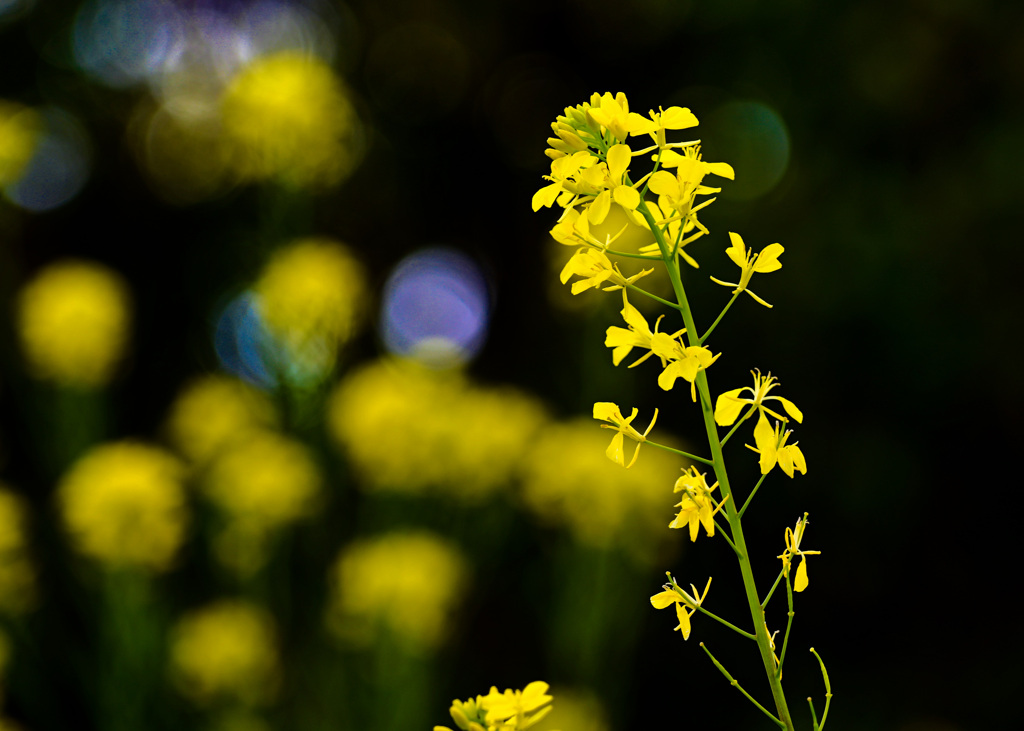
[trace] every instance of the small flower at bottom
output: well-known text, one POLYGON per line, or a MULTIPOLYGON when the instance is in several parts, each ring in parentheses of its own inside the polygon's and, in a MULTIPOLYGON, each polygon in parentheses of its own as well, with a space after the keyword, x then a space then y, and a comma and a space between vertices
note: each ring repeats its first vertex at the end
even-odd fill
MULTIPOLYGON (((454 700, 450 709, 450 713, 458 728, 464 731, 519 731, 531 727, 547 715, 552 709, 552 696, 547 694, 548 684, 542 681, 530 682, 523 690, 506 689, 503 693, 492 687, 486 696, 479 695, 466 701, 454 700)), ((446 726, 435 726, 433 731, 452 731, 446 726)))
POLYGON ((602 424, 600 428, 617 429, 605 454, 614 462, 627 468, 631 467, 636 461, 641 443, 645 442, 647 436, 656 422, 658 412, 656 408, 654 415, 643 435, 630 425, 639 412, 635 407, 628 418, 622 416, 619 405, 609 402, 598 402, 594 404, 593 418, 609 422, 609 424, 602 424), (629 437, 638 443, 630 464, 625 464, 623 449, 624 435, 629 437))
POLYGON ((806 475, 807 471, 806 459, 795 441, 791 446, 786 444, 792 430, 781 431, 781 424, 777 421, 774 430, 770 427, 767 419, 762 415, 754 431, 754 435, 757 448, 745 445, 760 455, 760 468, 763 475, 768 473, 777 463, 789 477, 794 478, 794 469, 806 475))
POLYGON ((808 583, 805 555, 820 555, 821 551, 805 551, 800 549, 804 531, 808 523, 807 517, 808 513, 805 512, 804 516, 798 520, 794 529, 786 528, 785 534, 786 548, 783 554, 777 557, 782 560, 787 573, 794 556, 800 556, 801 559, 794 582, 794 591, 801 592, 807 587, 808 583))
POLYGON ((670 583, 664 584, 663 591, 651 597, 650 601, 655 608, 662 609, 675 604, 679 624, 674 629, 680 630, 685 641, 690 636, 691 630, 690 618, 702 604, 709 590, 712 578, 710 576, 703 594, 698 595, 698 591, 694 585, 690 585, 693 592, 692 596, 681 588, 670 575, 670 583))

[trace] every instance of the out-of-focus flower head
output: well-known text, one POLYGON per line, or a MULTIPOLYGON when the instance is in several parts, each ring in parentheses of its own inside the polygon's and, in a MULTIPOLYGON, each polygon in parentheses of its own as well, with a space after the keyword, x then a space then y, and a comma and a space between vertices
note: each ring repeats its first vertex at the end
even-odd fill
POLYGON ((219 699, 232 698, 248 705, 258 705, 273 699, 279 682, 278 654, 273 620, 269 614, 257 606, 237 601, 222 601, 189 613, 179 621, 173 631, 170 650, 172 670, 177 685, 185 695, 197 703, 206 704, 219 699))
POLYGON ((344 549, 332 570, 332 592, 327 615, 328 626, 340 637, 361 646, 372 643, 381 631, 389 631, 413 650, 428 650, 439 645, 448 633, 452 612, 466 588, 468 570, 465 559, 455 547, 439 536, 424 532, 396 532, 354 542, 344 549))
POLYGON ((91 262, 68 260, 49 265, 21 290, 18 303, 19 331, 28 367, 35 377, 67 386, 93 388, 105 385, 112 377, 126 345, 130 318, 128 289, 120 276, 104 266, 91 262))
POLYGON ((548 731, 555 728, 561 731, 609 731, 610 727, 606 712, 600 702, 593 694, 583 691, 564 690, 559 688, 557 692, 557 703, 553 705, 552 711, 537 727, 537 731, 548 731))
POLYGON ((25 506, 22 499, 4 487, 0 486, 0 613, 19 614, 31 608, 35 599, 35 576, 28 554, 25 528, 26 516, 25 506))
MULTIPOLYGON (((552 711, 552 696, 547 693, 549 685, 542 681, 535 681, 530 683, 522 690, 507 689, 500 693, 494 685, 486 696, 479 695, 466 701, 454 700, 450 710, 450 714, 458 727, 464 731, 516 731, 530 728, 547 716, 552 711)), ((452 731, 448 727, 435 726, 433 731, 452 731)))
POLYGON ((203 480, 203 492, 226 516, 227 526, 218 538, 217 555, 227 565, 246 573, 259 568, 265 561, 266 540, 273 531, 314 513, 321 488, 321 475, 314 459, 308 448, 298 441, 271 431, 254 431, 247 437, 232 443, 211 462, 203 480))
POLYGON ((313 238, 296 241, 275 253, 267 264, 255 286, 262 317, 268 329, 281 343, 292 366, 304 372, 328 373, 333 367, 339 347, 351 339, 366 308, 367 289, 365 272, 361 264, 344 245, 328 239, 313 238))
POLYGON ((83 554, 111 566, 126 566, 157 570, 169 568, 183 540, 188 517, 184 491, 181 482, 183 467, 174 457, 160 449, 143 444, 125 441, 98 446, 79 459, 61 479, 57 495, 59 510, 74 547, 83 554))
POLYGON ((472 384, 460 373, 432 371, 412 363, 382 360, 357 370, 341 383, 329 401, 327 420, 332 434, 342 447, 363 484, 371 489, 421 494, 429 490, 448 493, 466 501, 480 500, 509 483, 535 432, 545 420, 545 412, 538 400, 510 388, 486 388, 472 384))
MULTIPOLYGON (((651 449, 628 471, 606 459, 596 457, 607 447, 607 439, 603 432, 593 428, 593 422, 586 418, 547 426, 534 439, 532 448, 522 462, 522 497, 529 510, 548 523, 565 526, 575 539, 585 544, 602 547, 621 544, 647 552, 646 542, 663 538, 664 517, 667 505, 665 475, 679 468, 680 458, 660 449, 651 449)), ((671 443, 664 435, 659 441, 671 443)))
POLYGON ((358 162, 358 145, 359 123, 353 107, 340 81, 326 63, 319 59, 291 51, 285 51, 258 58, 241 70, 228 86, 223 96, 221 109, 224 132, 233 154, 232 163, 241 177, 253 180, 275 179, 299 186, 336 184, 348 175, 358 162))
POLYGON ((189 459, 201 464, 206 463, 228 444, 246 437, 254 430, 276 426, 276 414, 270 401, 263 393, 239 380, 223 375, 206 375, 194 381, 183 390, 172 405, 167 424, 168 436, 176 448, 189 459))
POLYGON ((18 181, 36 150, 43 124, 41 117, 37 112, 19 104, 0 99, 0 188, 18 181))

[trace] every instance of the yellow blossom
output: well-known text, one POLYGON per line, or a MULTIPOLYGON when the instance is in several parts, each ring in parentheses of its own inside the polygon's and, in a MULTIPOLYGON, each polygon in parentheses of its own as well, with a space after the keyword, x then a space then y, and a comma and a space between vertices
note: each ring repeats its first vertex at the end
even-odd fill
POLYGON ((388 533, 347 545, 331 571, 332 588, 328 611, 328 625, 338 636, 357 644, 371 644, 384 627, 415 650, 427 650, 437 647, 449 632, 452 613, 465 590, 468 577, 468 567, 461 553, 445 539, 426 532, 388 533))
POLYGON ((684 492, 681 502, 676 505, 681 509, 675 519, 669 524, 670 528, 681 528, 688 524, 691 542, 695 542, 699 526, 703 525, 708 537, 713 537, 715 529, 714 515, 724 507, 727 496, 716 506, 711 494, 718 486, 718 482, 708 488, 704 473, 699 473, 696 467, 692 466, 683 470, 684 474, 676 482, 673 492, 684 492))
POLYGON ((709 590, 711 582, 710 576, 703 594, 698 595, 698 589, 691 583, 692 595, 686 592, 670 577, 670 583, 664 585, 663 591, 651 597, 651 604, 657 609, 662 609, 675 604, 677 616, 679 623, 674 629, 679 629, 686 641, 691 634, 691 624, 690 620, 692 616, 702 604, 709 590))
POLYGON ((609 422, 609 424, 600 424, 601 428, 615 429, 616 433, 606 451, 608 458, 617 464, 629 468, 636 462, 641 444, 645 441, 656 421, 658 413, 656 408, 651 421, 643 435, 630 425, 639 412, 635 407, 628 418, 622 416, 619 408, 616 404, 608 402, 596 402, 593 409, 593 418, 609 422), (623 449, 625 435, 637 442, 636 448, 629 464, 625 464, 623 449))
POLYGON ((256 59, 233 79, 224 94, 221 107, 224 132, 233 153, 233 164, 242 178, 256 180, 277 179, 299 186, 335 184, 348 175, 358 162, 359 149, 357 143, 359 123, 347 94, 331 69, 321 60, 286 51, 256 59))
POLYGON ((805 555, 820 555, 820 551, 801 550, 800 545, 808 522, 807 517, 808 513, 805 512, 804 516, 798 519, 795 528, 791 529, 787 527, 785 533, 786 548, 783 554, 777 557, 782 560, 788 577, 789 567, 794 556, 800 556, 800 561, 794 582, 794 591, 801 592, 807 587, 808 583, 805 555))
POLYGON ((741 275, 738 283, 729 283, 711 277, 712 281, 721 285, 735 287, 733 295, 745 290, 754 300, 771 309, 772 306, 747 288, 750 280, 754 273, 769 273, 779 270, 782 266, 778 259, 784 251, 784 247, 777 243, 770 244, 758 253, 746 250, 744 242, 738 233, 729 232, 732 244, 726 252, 730 259, 741 268, 741 275))
POLYGON ((120 276, 102 265, 82 261, 66 260, 47 266, 21 290, 18 303, 19 332, 28 367, 35 377, 67 386, 93 388, 106 384, 111 378, 124 350, 128 335, 129 317, 127 288, 120 276))
POLYGON ((4 487, 0 487, 0 611, 11 614, 20 614, 31 608, 35 601, 35 575, 28 555, 26 533, 26 511, 24 502, 20 497, 4 487))
POLYGON ((636 209, 640 202, 640 195, 634 186, 626 184, 625 178, 632 156, 629 146, 624 144, 616 144, 607 151, 606 162, 607 177, 604 183, 604 188, 594 199, 587 208, 587 216, 592 224, 601 224, 607 216, 612 201, 620 205, 629 212, 636 209))
POLYGON ((580 248, 570 259, 561 272, 560 279, 564 285, 572 275, 584 277, 584 279, 574 282, 571 287, 572 294, 576 295, 590 288, 596 288, 605 283, 610 282, 609 286, 603 287, 603 291, 613 291, 624 287, 653 272, 653 269, 646 269, 628 278, 623 276, 619 270, 617 265, 613 265, 609 258, 602 251, 586 248, 580 248))
POLYGON ((762 474, 767 474, 777 463, 789 477, 794 478, 794 469, 806 475, 807 467, 805 458, 797 443, 787 445, 786 443, 792 431, 781 431, 781 424, 777 421, 774 430, 770 427, 767 419, 762 416, 754 430, 756 448, 746 445, 760 456, 759 464, 762 474))
POLYGON ((35 153, 43 124, 39 114, 33 110, 16 103, 0 100, 0 187, 4 187, 18 181, 35 153))
MULTIPOLYGON (((547 693, 549 685, 542 681, 535 681, 530 683, 522 690, 507 689, 501 693, 493 686, 486 696, 479 695, 466 701, 454 700, 450 709, 450 714, 458 727, 464 731, 517 731, 531 727, 545 717, 552 709, 552 696, 547 693)), ((451 731, 448 727, 435 726, 433 731, 451 731)))
POLYGON ((57 491, 58 506, 65 526, 76 549, 87 556, 112 566, 129 566, 158 570, 169 568, 183 539, 187 520, 185 495, 181 483, 182 465, 169 454, 154 447, 128 441, 99 445, 79 459, 62 478, 57 491))
MULTIPOLYGON (((621 315, 629 328, 622 328, 615 326, 610 326, 606 331, 605 346, 613 348, 613 364, 617 366, 636 347, 644 348, 650 351, 628 366, 632 368, 646 360, 654 354, 652 350, 652 340, 657 332, 657 326, 661 318, 656 321, 655 330, 652 332, 646 320, 640 312, 632 305, 628 301, 625 290, 623 290, 623 302, 624 306, 621 315)), ((686 332, 685 328, 667 336, 673 339, 686 332)), ((663 359, 662 364, 667 362, 663 359)))
POLYGON ((532 209, 536 212, 542 207, 549 207, 557 201, 561 207, 568 208, 579 190, 579 177, 582 172, 599 163, 599 159, 588 150, 581 150, 570 155, 553 160, 551 164, 551 174, 543 178, 551 182, 537 191, 532 198, 532 209))
MULTIPOLYGON (((672 106, 667 110, 659 106, 659 112, 649 111, 650 117, 646 118, 636 113, 629 113, 630 131, 631 135, 649 134, 654 141, 657 148, 662 149, 672 146, 678 147, 687 145, 689 143, 667 143, 665 131, 668 129, 677 130, 689 128, 698 125, 698 121, 695 115, 687 108, 672 106)), ((650 150, 642 150, 639 154, 650 150)))
POLYGON ((780 384, 770 373, 763 377, 758 369, 750 372, 754 379, 754 386, 731 390, 720 395, 716 401, 715 422, 721 426, 729 426, 733 424, 745 405, 755 406, 760 414, 760 420, 767 422, 766 413, 784 422, 789 421, 785 417, 766 407, 765 401, 778 401, 789 415, 798 422, 802 422, 802 412, 789 400, 779 396, 768 396, 770 392, 780 384), (752 398, 743 398, 739 395, 745 392, 750 392, 752 398))
POLYGON ((662 168, 676 168, 675 175, 664 169, 652 174, 648 181, 648 189, 657 195, 664 197, 665 206, 675 211, 681 216, 690 218, 706 232, 696 219, 695 214, 715 199, 710 199, 694 207, 695 196, 718 192, 720 189, 703 185, 703 179, 709 174, 734 180, 735 174, 731 166, 726 163, 713 163, 702 161, 698 146, 683 148, 683 155, 670 149, 662 150, 655 156, 662 168))
POLYGON ((273 699, 279 680, 278 658, 273 620, 269 614, 261 608, 244 602, 227 600, 188 613, 173 628, 170 645, 170 664, 176 684, 186 696, 199 703, 206 704, 219 699, 234 698, 248 704, 261 704, 273 699))
POLYGON ((651 340, 651 351, 668 364, 659 376, 658 383, 661 388, 667 391, 672 389, 677 378, 682 378, 691 384, 691 398, 696 403, 696 389, 695 380, 698 373, 713 364, 721 354, 715 355, 705 346, 684 346, 677 338, 664 333, 653 333, 651 340))
POLYGON ((170 440, 187 458, 200 463, 206 463, 228 444, 246 437, 254 430, 274 427, 277 420, 273 406, 265 394, 239 380, 223 375, 206 375, 190 383, 176 398, 167 421, 167 429, 170 440))
POLYGON ((629 135, 631 124, 628 101, 624 93, 619 92, 613 97, 610 92, 606 92, 602 95, 592 95, 587 113, 597 124, 603 127, 622 143, 629 135))
POLYGON ((284 345, 291 359, 300 370, 324 375, 333 367, 339 347, 352 338, 365 310, 367 294, 366 275, 362 266, 344 245, 328 239, 312 238, 298 240, 279 250, 272 256, 255 285, 261 314, 270 332, 284 345))

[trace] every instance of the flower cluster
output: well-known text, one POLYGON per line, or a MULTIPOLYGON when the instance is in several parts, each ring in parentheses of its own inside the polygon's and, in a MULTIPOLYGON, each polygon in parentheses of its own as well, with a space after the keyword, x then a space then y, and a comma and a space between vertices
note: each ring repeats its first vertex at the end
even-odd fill
MULTIPOLYGON (((450 709, 450 713, 458 728, 464 731, 519 731, 531 727, 547 715, 552 709, 552 696, 547 694, 549 685, 542 681, 535 681, 530 683, 522 690, 507 689, 503 692, 499 692, 496 687, 492 687, 486 696, 480 695, 465 701, 454 700, 450 709)), ((446 726, 435 726, 433 731, 452 731, 446 726)))

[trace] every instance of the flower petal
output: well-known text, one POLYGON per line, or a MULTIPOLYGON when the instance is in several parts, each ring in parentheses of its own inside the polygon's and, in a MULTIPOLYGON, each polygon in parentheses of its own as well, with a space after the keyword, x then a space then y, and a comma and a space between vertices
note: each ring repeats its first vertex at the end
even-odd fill
POLYGON ((729 426, 733 424, 740 414, 746 404, 751 402, 739 399, 739 394, 746 389, 742 388, 726 392, 720 395, 717 400, 714 414, 716 423, 720 426, 729 426))

